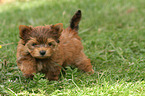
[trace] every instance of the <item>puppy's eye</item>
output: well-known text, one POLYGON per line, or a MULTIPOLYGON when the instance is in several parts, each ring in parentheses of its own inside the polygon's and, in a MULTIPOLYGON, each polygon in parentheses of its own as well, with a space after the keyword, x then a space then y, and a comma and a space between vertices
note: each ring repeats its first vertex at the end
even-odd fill
POLYGON ((34 46, 38 44, 34 43, 31 45, 34 46))
POLYGON ((53 46, 52 45, 51 41, 50 43, 48 43, 49 46, 53 46))
POLYGON ((55 42, 59 43, 61 41, 58 40, 55 42))

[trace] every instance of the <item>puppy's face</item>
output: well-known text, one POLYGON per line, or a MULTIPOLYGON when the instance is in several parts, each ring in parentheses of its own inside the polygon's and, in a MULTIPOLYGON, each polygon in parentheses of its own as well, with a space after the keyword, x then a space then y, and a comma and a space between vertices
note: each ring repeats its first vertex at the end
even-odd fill
POLYGON ((54 54, 56 47, 57 49, 57 44, 58 44, 54 39, 50 38, 49 37, 45 43, 42 43, 38 42, 36 38, 31 38, 26 44, 27 47, 30 54, 34 57, 39 59, 43 59, 48 58, 53 55, 53 52, 54 54))
POLYGON ((24 26, 26 25, 21 25, 19 26, 20 34, 20 38, 26 43, 24 44, 27 48, 27 50, 31 55, 33 57, 39 59, 44 59, 48 58, 52 56, 56 49, 58 44, 59 44, 59 38, 63 29, 63 26, 60 22, 59 24, 48 26, 50 25, 44 26, 32 27, 24 26))

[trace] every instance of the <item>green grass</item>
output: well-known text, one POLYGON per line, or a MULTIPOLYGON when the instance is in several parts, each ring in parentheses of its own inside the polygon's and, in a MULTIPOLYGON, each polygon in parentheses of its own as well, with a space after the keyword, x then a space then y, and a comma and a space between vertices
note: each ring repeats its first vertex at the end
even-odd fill
POLYGON ((132 96, 132 95, 137 96, 145 95, 145 34, 145 1, 143 0, 33 0, 26 2, 23 0, 16 0, 18 1, 8 4, 0 4, 0 45, 6 44, 13 43, 13 44, 3 46, 0 50, 0 94, 15 95, 42 95, 77 96, 92 95, 94 96, 99 95, 132 96), (69 25, 69 21, 72 16, 78 9, 82 9, 82 14, 83 16, 81 21, 80 26, 79 34, 82 39, 82 42, 84 46, 84 50, 86 54, 91 60, 95 74, 90 76, 76 69, 67 68, 67 74, 60 77, 59 81, 49 81, 43 78, 45 76, 42 74, 36 74, 33 80, 30 80, 23 77, 21 72, 18 69, 16 63, 16 49, 17 43, 19 39, 19 34, 18 25, 31 25, 35 26, 48 24, 63 23, 65 28, 69 25))

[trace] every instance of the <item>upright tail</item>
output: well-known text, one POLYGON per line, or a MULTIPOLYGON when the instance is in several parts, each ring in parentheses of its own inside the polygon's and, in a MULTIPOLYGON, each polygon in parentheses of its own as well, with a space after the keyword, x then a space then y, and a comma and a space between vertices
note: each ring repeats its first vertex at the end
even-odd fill
POLYGON ((79 27, 79 23, 81 19, 81 10, 78 10, 74 15, 71 20, 70 23, 70 28, 73 30, 78 31, 79 27))

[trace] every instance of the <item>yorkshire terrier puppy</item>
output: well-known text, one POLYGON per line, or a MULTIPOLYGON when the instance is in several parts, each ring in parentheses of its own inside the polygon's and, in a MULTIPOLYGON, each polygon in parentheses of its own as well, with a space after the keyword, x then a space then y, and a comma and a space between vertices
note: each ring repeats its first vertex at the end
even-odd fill
POLYGON ((94 71, 90 62, 90 61, 84 53, 83 51, 83 47, 81 42, 81 38, 78 35, 79 21, 80 23, 81 17, 81 12, 79 9, 72 18, 69 27, 65 29, 63 29, 63 25, 64 24, 60 23, 53 25, 40 26, 34 27, 30 26, 22 25, 19 26, 20 41, 18 42, 17 51, 17 63, 18 67, 26 78, 31 78, 33 77, 33 73, 41 72, 45 74, 45 77, 49 80, 58 80, 58 77, 60 73, 62 67, 64 67, 67 65, 73 65, 77 67, 77 68, 86 72, 90 74, 94 74, 94 71))

